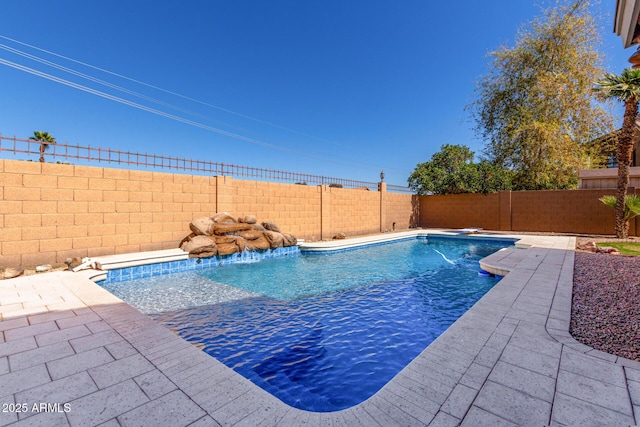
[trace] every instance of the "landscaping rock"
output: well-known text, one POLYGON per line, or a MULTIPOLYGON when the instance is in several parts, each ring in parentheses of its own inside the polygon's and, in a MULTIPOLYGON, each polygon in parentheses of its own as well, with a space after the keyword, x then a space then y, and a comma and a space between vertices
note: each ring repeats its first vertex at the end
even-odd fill
POLYGON ((341 232, 342 233, 339 233, 333 236, 333 239, 337 240, 340 239, 344 239, 346 238, 346 234, 341 232))
POLYGON ((224 235, 228 233, 233 233, 235 232, 248 230, 252 228, 251 224, 239 223, 215 223, 213 229, 215 235, 224 235))
POLYGON ((209 217, 197 218, 188 225, 192 232, 180 242, 179 247, 189 253, 189 257, 206 257, 218 255, 227 255, 246 250, 261 250, 274 249, 280 247, 297 245, 297 238, 290 234, 281 232, 279 227, 274 222, 264 222, 260 225, 254 215, 246 215, 236 219, 226 212, 221 212, 209 217))
POLYGON ((194 237, 197 235, 194 233, 192 233, 182 239, 178 246, 180 248, 182 248, 183 245, 188 242, 194 237))
POLYGON ((218 255, 229 255, 235 253, 239 251, 238 247, 233 243, 224 243, 217 246, 218 250, 218 255))
POLYGON ((620 252, 616 249, 612 247, 606 247, 605 246, 597 248, 597 252, 609 254, 614 255, 620 255, 620 252))
POLYGON ((260 231, 252 229, 249 230, 238 232, 238 236, 239 236, 247 240, 247 241, 251 240, 255 240, 263 236, 263 233, 260 231))
POLYGON ((257 223, 257 219, 255 216, 251 215, 247 215, 238 219, 239 222, 249 224, 255 224, 257 223))
POLYGON ((577 249, 580 250, 592 252, 597 252, 597 245, 595 241, 589 241, 587 242, 581 243, 577 245, 577 249))
POLYGON ((247 240, 246 243, 246 249, 251 250, 265 250, 270 249, 270 244, 266 237, 261 232, 259 238, 251 240, 247 240))
POLYGON ((257 224, 252 224, 252 229, 258 231, 262 232, 266 231, 266 228, 261 225, 256 223, 257 224))
POLYGON ((201 217, 192 221, 189 226, 192 232, 197 235, 213 235, 213 227, 214 221, 209 217, 201 217))
POLYGON ((194 237, 188 241, 184 243, 181 247, 182 250, 189 253, 191 257, 192 256, 205 257, 210 256, 214 256, 217 254, 216 243, 214 240, 207 236, 198 235, 194 237))
POLYGON ((232 224, 237 222, 235 218, 228 213, 226 212, 222 212, 214 215, 214 216, 210 218, 215 222, 219 224, 232 224))
POLYGON ((270 222, 263 222, 262 225, 266 230, 272 231, 280 233, 281 231, 279 227, 274 223, 270 222))
POLYGON ((268 241, 270 246, 270 248, 274 249, 276 248, 283 247, 284 245, 284 237, 281 232, 270 231, 268 230, 264 232, 264 235, 268 241))
POLYGON ((246 245, 247 241, 243 238, 238 236, 234 236, 235 238, 234 244, 238 247, 239 252, 242 252, 246 250, 246 245))
POLYGON ((10 268, 10 267, 4 270, 3 274, 3 278, 5 279, 9 279, 14 278, 20 276, 25 273, 23 269, 14 268, 10 268))
POLYGON ((222 236, 214 235, 216 236, 212 236, 217 245, 221 244, 234 243, 235 241, 235 237, 237 236, 232 236, 220 235, 222 236))
POLYGON ((193 252, 189 253, 189 258, 209 258, 218 255, 218 252, 217 247, 215 250, 207 251, 208 250, 203 250, 200 252, 193 252))
POLYGON ((214 236, 218 250, 218 255, 226 255, 232 253, 244 251, 246 248, 246 241, 244 238, 237 236, 227 235, 225 236, 214 236), (226 245, 234 245, 237 250, 233 250, 226 245))
POLYGON ((36 266, 35 269, 36 273, 41 273, 49 271, 53 268, 52 267, 50 264, 44 264, 42 265, 36 266))
POLYGON ((284 246, 286 247, 295 246, 297 243, 297 238, 294 236, 290 234, 286 233, 282 233, 282 234, 284 238, 284 246))
POLYGON ((82 259, 79 257, 74 257, 72 258, 67 258, 65 261, 66 266, 67 264, 68 270, 72 270, 82 264, 82 259))
POLYGON ((640 284, 637 280, 640 276, 640 263, 638 257, 628 256, 612 256, 603 254, 576 252, 575 256, 570 333, 577 341, 601 351, 640 362, 640 326, 637 321, 640 317, 640 284))

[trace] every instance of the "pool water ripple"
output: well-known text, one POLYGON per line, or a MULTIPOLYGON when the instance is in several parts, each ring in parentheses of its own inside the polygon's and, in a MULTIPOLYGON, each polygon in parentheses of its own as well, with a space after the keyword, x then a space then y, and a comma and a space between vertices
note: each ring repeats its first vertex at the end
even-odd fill
POLYGON ((459 243, 450 239, 427 241, 412 240, 330 255, 303 255, 264 260, 255 264, 222 266, 196 273, 184 273, 105 285, 107 289, 167 326, 286 403, 301 409, 324 412, 344 409, 364 401, 382 387, 453 323, 499 280, 479 273, 478 260, 509 244, 492 242, 459 243))

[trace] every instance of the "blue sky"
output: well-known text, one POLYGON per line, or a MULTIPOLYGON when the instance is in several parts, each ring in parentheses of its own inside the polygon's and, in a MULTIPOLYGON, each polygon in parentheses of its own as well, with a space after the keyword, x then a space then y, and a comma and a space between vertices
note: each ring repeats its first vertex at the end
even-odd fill
MULTIPOLYGON (((502 0, 452 2, 355 0, 193 1, 25 1, 0 2, 0 45, 56 63, 147 97, 143 99, 55 69, 5 49, 0 49, 0 58, 200 124, 195 126, 125 105, 0 64, 0 134, 27 138, 35 130, 49 131, 61 142, 182 157, 375 182, 383 169, 389 184, 404 185, 417 163, 429 160, 442 144, 466 144, 479 155, 484 143, 476 138, 464 107, 472 101, 475 82, 489 64, 486 54, 504 44, 513 45, 518 28, 537 15, 547 2, 502 0)), ((606 14, 601 24, 607 71, 619 73, 634 49, 623 50, 621 41, 612 32, 615 0, 603 0, 597 9, 606 14)))

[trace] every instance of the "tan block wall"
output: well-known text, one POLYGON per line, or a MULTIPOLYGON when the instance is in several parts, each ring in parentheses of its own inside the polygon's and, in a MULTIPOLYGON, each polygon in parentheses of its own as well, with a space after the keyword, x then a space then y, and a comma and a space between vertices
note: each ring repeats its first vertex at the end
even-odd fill
POLYGON ((282 230, 303 239, 313 240, 328 239, 341 232, 349 236, 377 233, 385 229, 392 230, 393 221, 399 231, 418 224, 417 196, 390 193, 362 190, 241 180, 222 176, 212 177, 7 160, 0 160, 0 267, 60 263, 69 257, 86 257, 178 247, 180 240, 190 233, 189 222, 195 218, 225 211, 235 216, 255 215, 260 222, 271 221, 279 225, 282 230))
MULTIPOLYGON (((428 228, 452 228, 481 227, 490 230, 598 234, 614 234, 614 213, 597 199, 613 190, 596 190, 505 192, 487 195, 470 194, 441 196, 416 196, 386 192, 386 185, 382 182, 380 191, 286 184, 234 179, 230 177, 212 177, 6 160, 0 160, 0 267, 62 262, 67 258, 105 255, 176 247, 180 240, 189 233, 188 224, 192 219, 225 210, 235 216, 255 215, 261 222, 271 221, 297 237, 310 240, 329 239, 339 233, 354 236, 395 230, 399 231, 417 226, 428 228)), ((631 221, 630 235, 640 235, 638 220, 631 221)))
POLYGON ((419 197, 415 195, 396 193, 383 193, 384 203, 383 202, 384 210, 382 225, 382 230, 394 231, 399 231, 406 230, 410 228, 414 228, 418 226, 419 210, 419 197))
POLYGON ((228 197, 227 204, 219 204, 219 210, 229 212, 240 217, 247 215, 255 215, 260 222, 273 222, 278 225, 283 232, 290 233, 297 237, 316 240, 320 238, 321 196, 321 187, 233 179, 229 177, 218 177, 226 183, 218 187, 224 191, 228 197))
POLYGON ((493 230, 500 230, 500 198, 498 193, 485 195, 481 194, 466 194, 444 195, 420 196, 419 209, 420 226, 427 228, 459 228, 478 227, 493 230))
POLYGON ((44 263, 61 263, 68 257, 82 257, 161 249, 173 247, 189 232, 188 224, 192 219, 215 212, 215 183, 213 178, 196 176, 127 170, 6 160, 0 160, 0 266, 34 265, 44 263))
POLYGON ((349 236, 380 233, 380 193, 361 189, 350 189, 321 186, 322 192, 322 239, 330 239, 338 233, 343 233, 349 236))
MULTIPOLYGON (((614 190, 596 190, 505 192, 487 195, 470 194, 442 196, 416 196, 386 192, 386 185, 382 182, 379 191, 275 183, 234 179, 230 177, 212 177, 8 160, 0 160, 0 267, 62 262, 69 257, 81 257, 173 248, 189 233, 188 223, 195 218, 225 211, 235 216, 255 215, 259 221, 274 221, 284 231, 307 240, 329 239, 339 233, 354 236, 394 230, 399 231, 418 226, 426 228, 453 228, 480 227, 491 230, 599 234, 614 234, 614 212, 597 201, 603 194, 612 194, 614 190)), ((631 222, 630 235, 640 235, 637 218, 631 222)))
MULTIPOLYGON (((607 194, 615 194, 615 190, 565 190, 560 191, 526 192, 527 191, 512 192, 512 226, 514 230, 548 232, 557 232, 591 234, 615 234, 615 215, 614 210, 602 204, 598 199, 607 194)), ((631 221, 629 235, 636 235, 635 221, 631 221)), ((631 189, 632 194, 635 189, 631 189)))
MULTIPOLYGON (((598 199, 607 194, 614 194, 615 190, 599 190, 526 191, 504 192, 486 195, 469 194, 436 196, 420 196, 419 205, 420 209, 419 226, 427 228, 456 228, 479 227, 491 230, 522 232, 549 232, 610 235, 614 233, 615 218, 613 209, 604 206, 598 199)), ((630 221, 629 235, 640 235, 637 219, 630 221)), ((630 193, 638 192, 630 187, 630 193)))

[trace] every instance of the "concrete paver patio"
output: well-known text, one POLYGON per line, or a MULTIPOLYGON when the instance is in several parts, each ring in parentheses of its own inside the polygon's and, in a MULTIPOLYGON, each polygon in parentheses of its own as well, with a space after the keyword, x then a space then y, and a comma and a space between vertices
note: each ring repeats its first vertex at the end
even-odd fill
POLYGON ((568 333, 571 309, 575 239, 569 237, 523 236, 523 242, 531 248, 502 250, 482 261, 485 269, 510 273, 453 325, 374 396, 353 408, 331 413, 313 413, 291 408, 89 280, 88 273, 57 272, 0 281, 0 425, 140 426, 297 425, 391 426, 578 425, 636 425, 640 416, 640 363, 595 350, 574 340, 568 333))

